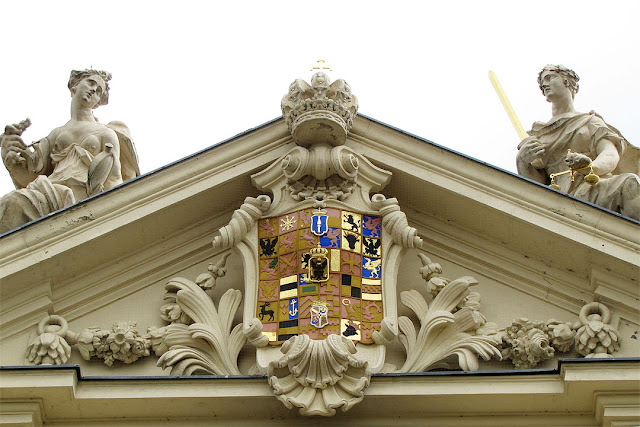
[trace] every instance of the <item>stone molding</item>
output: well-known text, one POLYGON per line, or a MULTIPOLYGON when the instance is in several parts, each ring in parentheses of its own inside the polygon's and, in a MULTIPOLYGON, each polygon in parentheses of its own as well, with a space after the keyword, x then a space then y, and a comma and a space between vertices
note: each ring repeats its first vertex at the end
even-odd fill
MULTIPOLYGON (((586 426, 607 425, 635 425, 639 414, 640 365, 637 360, 563 360, 559 369, 538 371, 534 374, 516 376, 504 373, 482 372, 475 373, 441 372, 405 375, 374 374, 367 390, 367 398, 358 405, 359 410, 339 414, 341 422, 365 423, 369 422, 396 423, 398 410, 411 415, 403 420, 423 424, 427 422, 460 426, 490 422, 497 426, 578 425, 586 426)), ((43 423, 77 422, 87 425, 103 425, 107 421, 125 418, 151 423, 162 419, 181 420, 193 423, 218 421, 224 425, 237 424, 275 419, 274 424, 284 422, 309 422, 309 419, 272 402, 273 396, 271 389, 263 377, 181 377, 174 382, 165 377, 143 378, 102 378, 98 381, 82 378, 79 368, 61 367, 0 368, 0 381, 3 385, 3 399, 0 408, 0 425, 11 422, 6 413, 36 414, 40 407, 43 423), (139 391, 134 397, 129 391, 133 388, 139 391)), ((41 425, 34 414, 34 423, 24 425, 41 425)))

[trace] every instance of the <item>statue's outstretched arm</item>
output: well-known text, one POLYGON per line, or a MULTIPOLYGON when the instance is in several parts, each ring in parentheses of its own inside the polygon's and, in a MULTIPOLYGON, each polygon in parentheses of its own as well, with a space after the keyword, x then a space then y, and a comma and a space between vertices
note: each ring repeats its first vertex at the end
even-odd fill
POLYGON ((31 145, 32 149, 24 143, 21 137, 22 132, 31 124, 28 119, 20 123, 6 126, 4 133, 0 135, 1 157, 4 164, 10 174, 16 188, 24 188, 40 174, 45 172, 48 166, 46 161, 48 156, 49 146, 47 138, 46 138, 31 145), (46 151, 45 158, 43 158, 43 149, 46 151))

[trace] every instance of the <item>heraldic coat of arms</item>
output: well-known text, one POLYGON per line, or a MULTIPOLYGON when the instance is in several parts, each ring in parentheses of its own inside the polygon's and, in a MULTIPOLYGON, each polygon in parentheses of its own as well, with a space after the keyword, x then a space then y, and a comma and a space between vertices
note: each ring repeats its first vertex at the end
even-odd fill
POLYGON ((254 186, 273 195, 246 199, 214 241, 216 249, 234 248, 243 258, 245 282, 245 300, 243 314, 243 331, 248 340, 257 347, 258 369, 267 375, 277 397, 288 407, 298 406, 304 414, 332 414, 339 406, 345 411, 362 399, 372 373, 381 371, 384 362, 385 348, 398 334, 396 290, 396 277, 401 256, 405 249, 419 247, 422 242, 415 229, 410 227, 396 200, 372 192, 380 191, 390 180, 391 173, 376 167, 363 156, 346 147, 347 134, 357 109, 357 101, 346 82, 339 80, 331 84, 324 72, 314 74, 310 85, 302 80, 295 80, 282 101, 282 109, 296 146, 264 170, 251 176, 254 186))

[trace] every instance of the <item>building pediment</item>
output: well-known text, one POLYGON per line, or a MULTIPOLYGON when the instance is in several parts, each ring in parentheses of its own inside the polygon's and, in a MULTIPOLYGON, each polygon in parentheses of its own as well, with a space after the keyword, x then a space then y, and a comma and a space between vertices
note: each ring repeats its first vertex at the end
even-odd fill
MULTIPOLYGON (((585 293, 610 273, 623 280, 609 280, 619 283, 621 293, 632 293, 637 283, 639 242, 637 222, 551 190, 510 173, 490 166, 363 116, 357 116, 346 145, 394 175, 384 193, 397 198, 413 223, 419 224, 431 233, 423 233, 429 244, 424 247, 441 247, 448 252, 483 252, 483 245, 491 245, 496 263, 505 254, 523 264, 537 262, 559 272, 577 276, 584 284, 576 289, 585 293)), ((283 121, 275 120, 78 204, 2 236, 0 274, 3 300, 8 301, 26 290, 50 282, 52 287, 93 271, 97 274, 107 265, 145 256, 147 252, 173 251, 170 241, 199 240, 191 250, 208 250, 217 225, 215 220, 224 221, 246 196, 256 196, 260 192, 251 185, 250 175, 283 156, 294 145, 283 121)))
MULTIPOLYGON (((223 366, 238 364, 227 375, 268 374, 276 394, 287 405, 310 408, 282 390, 295 379, 294 358, 285 344, 280 352, 280 330, 261 329, 275 310, 252 283, 287 279, 283 276, 267 280, 259 272, 273 268, 278 257, 268 257, 283 232, 262 243, 259 227, 271 227, 279 218, 334 210, 355 228, 354 238, 367 242, 369 253, 361 251, 360 279, 367 277, 375 289, 381 264, 392 290, 380 291, 379 319, 370 310, 372 333, 355 341, 355 357, 337 371, 362 372, 361 386, 345 410, 360 400, 369 381, 376 382, 375 399, 383 399, 390 379, 370 374, 420 372, 435 368, 509 372, 517 368, 556 368, 560 357, 579 357, 585 345, 573 337, 585 331, 594 314, 603 317, 603 330, 620 343, 603 345, 616 350, 615 357, 638 357, 640 250, 639 223, 435 144, 362 115, 338 111, 353 122, 343 141, 334 116, 320 118, 333 124, 321 138, 337 134, 337 143, 325 145, 314 139, 314 127, 296 129, 289 117, 277 119, 195 154, 0 236, 0 276, 2 364, 8 366, 27 365, 26 357, 38 364, 37 346, 46 341, 47 327, 64 324, 73 334, 73 343, 99 331, 107 337, 128 333, 133 341, 146 347, 140 354, 107 360, 97 349, 71 352, 62 362, 78 364, 84 376, 161 376, 208 372, 224 376, 223 366), (230 334, 222 347, 234 350, 200 370, 181 350, 189 345, 175 337, 194 325, 206 324, 210 311, 225 313, 224 330, 230 334), (475 322, 475 327, 459 330, 466 338, 447 338, 455 350, 441 360, 425 361, 416 349, 429 323, 475 322), (543 329, 552 337, 557 327, 555 351, 516 364, 507 331, 543 329), (382 236, 364 234, 364 220, 381 223, 382 236), (173 339, 162 334, 175 323, 173 339), (369 276, 363 273, 367 254, 369 276), (298 173, 302 163, 309 171, 298 173)), ((335 345, 335 360, 347 357, 353 342, 334 334, 322 350, 335 345)), ((491 398, 489 390, 498 377, 477 386, 486 390, 473 398, 476 406, 491 398)), ((426 396, 426 381, 405 378, 426 396)), ((349 243, 349 226, 337 226, 333 225, 349 243)), ((311 406, 310 413, 327 415, 331 410, 311 406)), ((314 339, 296 341, 298 346, 316 346, 314 339)), ((562 389, 564 379, 554 377, 554 387, 562 389)), ((315 319, 317 329, 327 325, 320 317, 315 319)), ((316 270, 318 284, 328 279, 316 270)), ((447 391, 439 391, 437 398, 447 400, 447 391)), ((309 112, 295 105, 301 118, 309 112)), ((325 275, 345 273, 327 268, 325 275)), ((257 380, 244 378, 241 386, 257 380)), ((261 400, 264 389, 253 397, 261 400)), ((428 347, 438 340, 422 342, 428 347)))

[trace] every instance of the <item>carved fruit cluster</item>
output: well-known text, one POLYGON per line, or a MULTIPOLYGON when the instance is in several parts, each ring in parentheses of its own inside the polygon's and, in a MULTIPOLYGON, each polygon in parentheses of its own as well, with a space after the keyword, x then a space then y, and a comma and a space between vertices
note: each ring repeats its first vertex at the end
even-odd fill
POLYGON ((86 329, 78 334, 69 330, 67 321, 60 316, 50 315, 42 319, 38 326, 38 335, 27 348, 27 360, 33 364, 42 365, 54 364, 59 365, 66 363, 71 354, 71 346, 75 344, 81 355, 86 361, 93 357, 97 357, 104 360, 104 363, 111 367, 116 359, 128 364, 136 361, 142 357, 150 355, 151 342, 149 335, 142 335, 137 331, 135 322, 116 322, 109 331, 95 327, 86 329))
POLYGON ((97 328, 89 328, 82 331, 77 338, 77 347, 84 359, 88 360, 92 357, 96 357, 103 360, 106 365, 111 366, 117 360, 127 364, 133 363, 142 357, 150 355, 151 342, 148 335, 141 335, 136 328, 137 324, 134 322, 123 322, 115 322, 110 331, 97 328))
POLYGON ((581 354, 588 358, 601 357, 608 357, 620 348, 620 334, 609 324, 611 317, 609 309, 602 304, 596 302, 585 305, 580 312, 580 320, 573 326, 577 330, 575 338, 576 350, 581 354))
POLYGON ((607 358, 620 348, 620 337, 618 332, 609 324, 611 317, 609 309, 603 304, 595 302, 584 305, 580 312, 578 321, 573 324, 552 319, 546 322, 540 321, 530 321, 524 317, 514 320, 511 326, 501 330, 503 343, 502 354, 504 359, 511 359, 514 365, 521 370, 535 367, 538 363, 553 358, 556 350, 560 352, 566 352, 571 351, 575 343, 575 350, 580 354, 588 358, 607 358))
MULTIPOLYGON (((542 361, 552 359, 556 353, 552 343, 554 339, 553 332, 544 321, 531 321, 526 318, 519 318, 514 320, 510 326, 502 330, 502 338, 503 344, 502 355, 503 359, 511 359, 513 364, 519 369, 528 369, 533 367, 542 361)), ((573 339, 573 332, 569 326, 571 332, 570 343, 573 339)))

